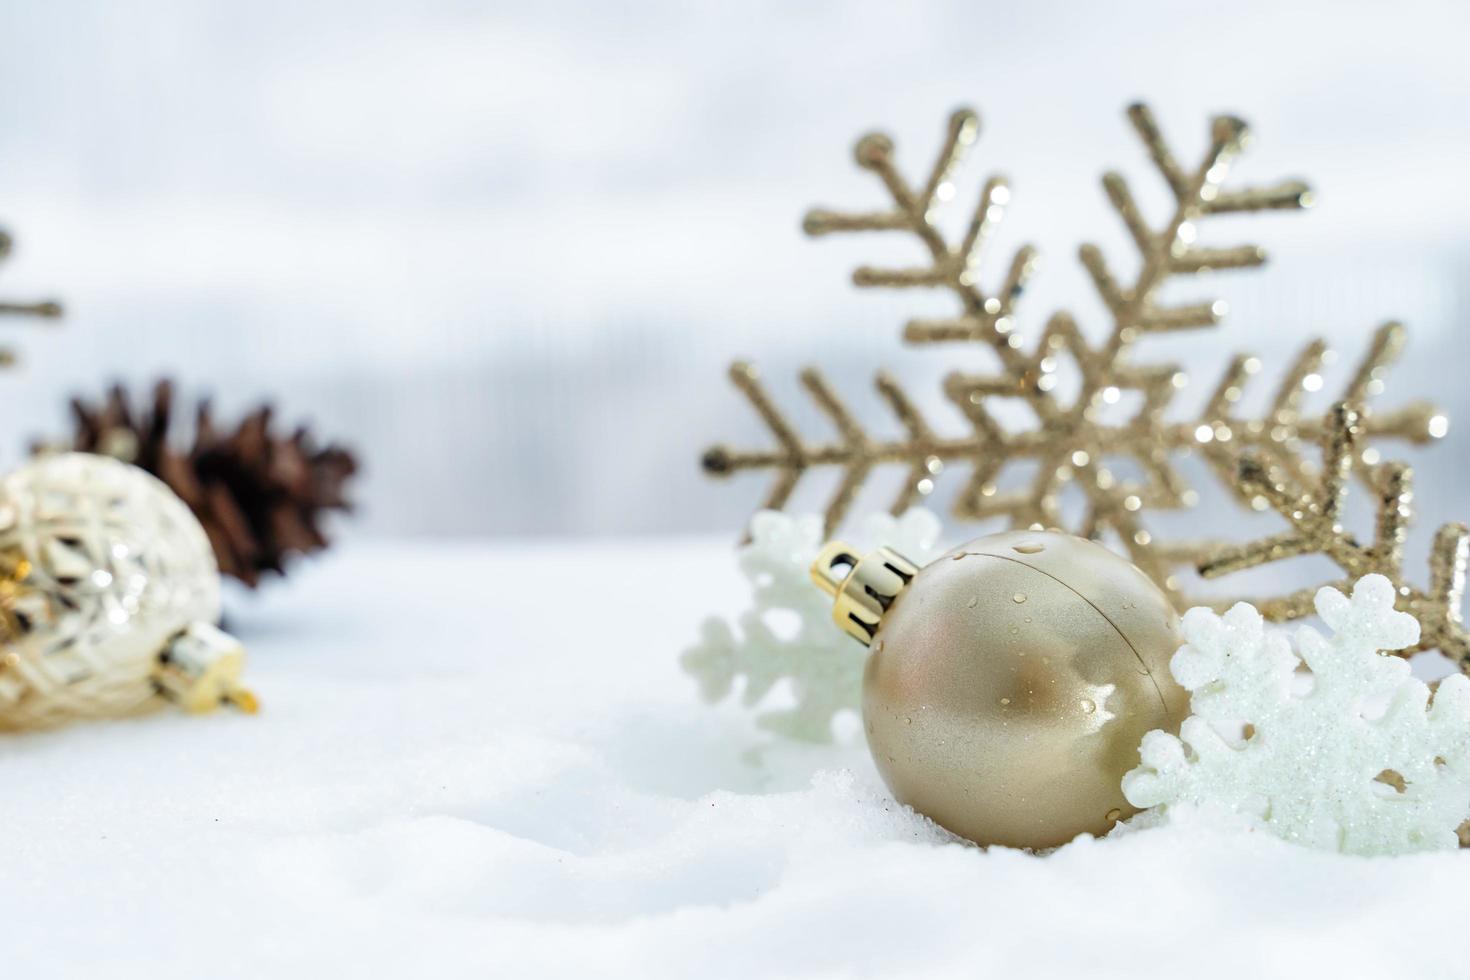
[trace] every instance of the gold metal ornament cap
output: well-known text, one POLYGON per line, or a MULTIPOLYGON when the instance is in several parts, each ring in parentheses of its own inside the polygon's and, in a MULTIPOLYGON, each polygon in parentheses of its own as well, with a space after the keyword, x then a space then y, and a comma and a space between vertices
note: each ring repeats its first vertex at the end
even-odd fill
POLYGON ((245 660, 245 649, 234 637, 205 622, 193 622, 171 639, 160 656, 153 678, 163 695, 191 714, 209 713, 224 704, 248 714, 257 714, 260 705, 253 693, 240 684, 245 660))
POLYGON ((823 592, 834 599, 833 619, 838 626, 865 645, 870 645, 886 610, 920 570, 915 564, 885 546, 860 559, 851 545, 836 540, 825 546, 811 567, 810 573, 813 581, 823 592))

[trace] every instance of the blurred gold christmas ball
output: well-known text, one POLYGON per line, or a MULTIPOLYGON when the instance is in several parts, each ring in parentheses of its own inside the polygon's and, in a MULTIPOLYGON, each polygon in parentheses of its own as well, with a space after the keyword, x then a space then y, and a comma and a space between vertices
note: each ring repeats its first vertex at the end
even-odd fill
POLYGON ((1170 676, 1168 660, 1182 643, 1177 615, 1163 592, 1135 566, 1096 543, 1054 531, 1013 531, 975 540, 919 570, 888 550, 860 559, 840 543, 829 545, 812 569, 814 579, 837 598, 834 616, 846 630, 872 646, 864 681, 863 722, 876 765, 895 797, 950 830, 981 844, 1029 848, 1057 847, 1084 832, 1102 834, 1133 811, 1120 790, 1121 777, 1138 763, 1139 740, 1151 729, 1176 730, 1187 712, 1188 695, 1170 676))
POLYGON ((225 703, 254 711, 255 699, 237 683, 245 655, 239 643, 212 626, 220 611, 220 581, 207 535, 186 504, 160 481, 139 468, 104 456, 67 453, 37 457, 0 479, 0 731, 48 727, 76 719, 130 716, 173 703, 198 713, 225 703))

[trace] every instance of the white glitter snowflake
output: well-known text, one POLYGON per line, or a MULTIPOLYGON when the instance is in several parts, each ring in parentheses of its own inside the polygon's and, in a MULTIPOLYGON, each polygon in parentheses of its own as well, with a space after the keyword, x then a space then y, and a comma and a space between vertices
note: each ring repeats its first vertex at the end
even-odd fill
POLYGON ((1389 580, 1375 573, 1359 580, 1350 599, 1330 586, 1316 593, 1315 610, 1333 632, 1330 640, 1308 626, 1296 631, 1296 654, 1283 631, 1267 631, 1257 610, 1242 602, 1221 617, 1204 608, 1190 609, 1183 621, 1186 644, 1171 659, 1172 674, 1192 695, 1192 716, 1183 723, 1180 739, 1163 731, 1148 732, 1141 745, 1142 765, 1124 777, 1123 793, 1136 807, 1167 807, 1177 804, 1233 811, 1259 821, 1281 838, 1322 849, 1358 854, 1394 854, 1459 846, 1456 829, 1470 814, 1470 678, 1458 673, 1441 681, 1431 707, 1429 687, 1412 677, 1407 661, 1378 651, 1403 649, 1417 643, 1420 626, 1413 616, 1394 610, 1394 590, 1389 580))
MULTIPOLYGON (((841 710, 860 710, 862 679, 866 650, 832 624, 832 601, 811 582, 809 568, 823 544, 821 516, 762 511, 751 520, 751 541, 739 550, 739 567, 752 586, 753 605, 732 624, 715 616, 703 623, 701 640, 680 658, 685 670, 698 680, 705 701, 717 702, 732 694, 737 678, 744 678, 740 697, 746 707, 759 708, 758 723, 767 730, 801 741, 826 742, 833 738, 832 720, 841 710), (788 681, 795 703, 789 707, 770 706, 772 692, 781 681, 788 681)), ((880 512, 862 520, 856 544, 862 547, 888 546, 922 566, 938 555, 939 519, 928 510, 912 509, 899 518, 880 512)))

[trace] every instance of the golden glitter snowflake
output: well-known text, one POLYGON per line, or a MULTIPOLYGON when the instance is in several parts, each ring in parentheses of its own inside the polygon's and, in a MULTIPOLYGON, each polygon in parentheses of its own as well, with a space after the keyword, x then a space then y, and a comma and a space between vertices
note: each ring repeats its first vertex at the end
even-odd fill
MULTIPOLYGON (((1332 586, 1343 591, 1364 575, 1381 575, 1392 584, 1398 609, 1412 615, 1421 626, 1417 641, 1405 646, 1404 654, 1435 648, 1470 672, 1470 637, 1464 627, 1461 611, 1470 545, 1470 528, 1459 522, 1445 524, 1437 531, 1429 558, 1430 574, 1427 589, 1412 585, 1403 573, 1403 546, 1413 514, 1412 468, 1398 461, 1371 467, 1368 482, 1377 495, 1373 540, 1362 543, 1341 521, 1352 469, 1361 462, 1360 442, 1364 434, 1363 416, 1355 407, 1341 402, 1330 411, 1328 429, 1321 435, 1323 468, 1319 476, 1303 476, 1301 471, 1255 452, 1244 453, 1238 463, 1240 484, 1246 493, 1257 494, 1290 525, 1288 530, 1256 541, 1222 547, 1203 558, 1198 569, 1207 578, 1309 554, 1326 556, 1346 577, 1332 586)), ((1297 619, 1311 614, 1318 589, 1314 587, 1253 602, 1267 619, 1278 621, 1297 619)))
MULTIPOLYGON (((1096 245, 1082 245, 1078 255, 1112 321, 1102 344, 1092 345, 1067 311, 1050 316, 1036 344, 1028 346, 1016 328, 1016 304, 1035 265, 1036 250, 1026 245, 1013 255, 1000 286, 991 292, 980 284, 981 255, 1011 195, 1003 177, 988 179, 960 237, 946 237, 937 221, 940 204, 955 197, 951 175, 978 133, 978 116, 968 109, 952 114, 937 160, 921 184, 911 183, 896 167, 892 140, 881 134, 866 135, 855 145, 856 162, 879 178, 892 204, 880 210, 854 213, 817 209, 803 223, 811 236, 848 232, 902 232, 919 241, 927 260, 914 268, 859 267, 852 276, 857 286, 945 290, 959 302, 954 317, 910 320, 903 337, 912 344, 961 342, 990 349, 999 365, 996 374, 950 373, 943 392, 968 423, 960 435, 941 435, 892 376, 879 373, 875 386, 904 431, 894 438, 870 435, 815 368, 802 371, 801 383, 838 432, 835 440, 805 440, 763 387, 753 366, 736 362, 729 374, 775 438, 774 449, 749 451, 717 446, 704 453, 704 469, 715 475, 771 470, 776 480, 763 508, 782 509, 809 469, 836 468, 841 477, 824 513, 830 535, 876 467, 902 466, 907 477, 891 512, 899 514, 930 492, 946 467, 968 468, 969 479, 955 498, 955 516, 969 520, 1002 518, 1012 527, 1064 527, 1089 537, 1116 537, 1133 561, 1185 605, 1174 572, 1215 552, 1213 542, 1159 540, 1144 524, 1147 511, 1186 508, 1197 500, 1175 467, 1175 456, 1194 451, 1242 502, 1264 509, 1260 494, 1240 486, 1236 478, 1240 454, 1246 450, 1303 480, 1316 471, 1299 451, 1328 432, 1328 422, 1301 410, 1304 395, 1321 389, 1326 345, 1314 340, 1298 353, 1267 412, 1245 420, 1234 409, 1259 361, 1245 354, 1234 358, 1200 413, 1182 422, 1165 416, 1186 378, 1175 364, 1133 360, 1134 346, 1152 335, 1215 326, 1225 309, 1220 299, 1170 306, 1159 299, 1164 283, 1200 272, 1260 267, 1266 255, 1256 244, 1214 248, 1198 242, 1200 225, 1221 214, 1307 208, 1312 192, 1300 181, 1237 189, 1224 186, 1228 167, 1247 140, 1247 124, 1229 115, 1212 120, 1206 153, 1192 169, 1180 166, 1146 106, 1133 105, 1127 114, 1174 202, 1165 221, 1150 223, 1120 173, 1106 173, 1101 183, 1141 257, 1132 282, 1119 282, 1096 245), (1000 398, 1022 402, 1034 424, 1019 430, 1001 425, 993 409, 1000 398), (1035 476, 1020 490, 1000 490, 1001 471, 1015 462, 1034 466, 1035 476), (1087 503, 1078 520, 1065 520, 1060 499, 1067 486, 1079 488, 1087 503), (1059 383, 1069 361, 1075 395, 1059 383), (1121 421, 1110 418, 1133 402, 1139 408, 1121 421)), ((1361 405, 1382 390, 1382 375, 1403 344, 1403 328, 1388 323, 1378 330, 1340 398, 1361 405)), ((1360 417, 1363 436, 1425 442, 1443 432, 1444 418, 1430 405, 1416 404, 1394 412, 1360 417)))
MULTIPOLYGON (((54 301, 48 301, 21 303, 0 300, 0 315, 20 315, 53 319, 59 317, 62 312, 60 304, 54 301)), ((4 230, 0 228, 0 262, 7 258, 13 246, 13 239, 4 230)), ((14 363, 14 354, 10 349, 0 348, 0 365, 14 363)))

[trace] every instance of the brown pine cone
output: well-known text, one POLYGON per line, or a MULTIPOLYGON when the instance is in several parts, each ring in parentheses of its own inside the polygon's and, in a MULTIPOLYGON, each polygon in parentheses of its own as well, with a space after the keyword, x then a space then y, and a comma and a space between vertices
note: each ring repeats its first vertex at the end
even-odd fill
POLYGON ((304 426, 287 438, 271 432, 272 408, 267 404, 246 415, 234 430, 222 435, 216 429, 208 399, 199 401, 192 441, 171 431, 173 420, 173 384, 167 379, 155 383, 151 408, 139 412, 122 385, 114 385, 100 407, 73 398, 72 406, 77 428, 69 449, 113 456, 137 465, 159 477, 192 508, 212 542, 221 572, 254 587, 269 573, 284 574, 288 554, 310 554, 329 545, 321 526, 326 510, 351 511, 343 487, 358 468, 353 453, 334 444, 318 450, 304 426))

